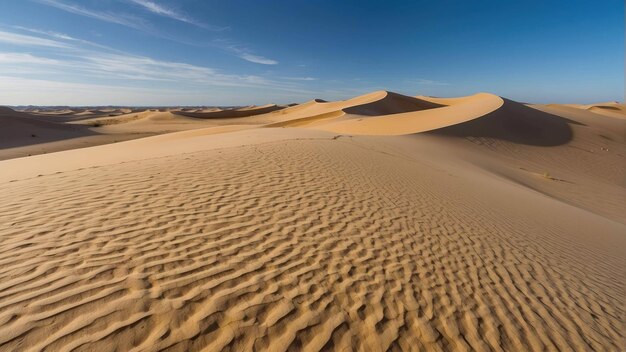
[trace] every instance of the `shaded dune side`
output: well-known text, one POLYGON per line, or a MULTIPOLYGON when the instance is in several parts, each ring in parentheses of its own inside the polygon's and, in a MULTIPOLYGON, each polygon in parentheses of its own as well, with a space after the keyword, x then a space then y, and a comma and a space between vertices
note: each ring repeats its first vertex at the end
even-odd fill
POLYGON ((521 144, 544 146, 554 146, 567 143, 572 139, 573 133, 570 124, 581 124, 578 122, 532 108, 508 99, 503 99, 504 103, 500 108, 481 117, 459 124, 449 126, 431 131, 432 134, 459 137, 482 137, 503 140, 521 144))
POLYGON ((588 107, 587 110, 591 111, 598 114, 619 118, 626 119, 626 105, 617 103, 605 103, 601 104, 595 104, 588 107))
POLYGON ((175 114, 169 111, 151 110, 147 110, 142 112, 125 114, 113 117, 95 118, 87 119, 77 122, 77 123, 103 126, 125 124, 130 123, 139 123, 156 124, 161 123, 184 122, 189 122, 193 121, 202 122, 202 120, 175 114))
POLYGON ((236 118, 254 116, 264 114, 283 109, 284 107, 273 104, 257 107, 249 107, 237 109, 230 109, 214 111, 202 112, 198 112, 176 111, 172 113, 179 115, 190 117, 203 119, 220 118, 236 118))
MULTIPOLYGON (((315 126, 315 128, 339 133, 369 135, 401 135, 429 131, 461 123, 481 117, 501 107, 504 102, 501 98, 492 94, 484 93, 479 93, 471 96, 455 99, 451 105, 423 110, 397 113, 371 117, 354 114, 349 114, 343 119, 319 126, 315 126)), ((439 103, 415 98, 410 98, 420 102, 439 103)))
POLYGON ((269 114, 263 116, 268 124, 264 127, 292 127, 315 126, 342 118, 347 115, 362 116, 366 117, 429 110, 433 110, 443 105, 387 91, 377 91, 346 100, 333 102, 328 102, 320 99, 316 99, 269 114))
POLYGON ((316 99, 288 107, 287 108, 271 112, 257 117, 262 118, 268 117, 268 121, 275 122, 285 122, 289 119, 293 120, 305 117, 309 117, 323 113, 337 111, 337 109, 325 108, 325 106, 328 102, 316 99))
POLYGON ((373 102, 353 106, 343 109, 344 112, 348 114, 364 115, 369 116, 384 115, 431 109, 442 107, 443 105, 428 101, 391 92, 386 91, 383 97, 373 102))
POLYGON ((154 113, 149 111, 142 112, 131 114, 126 114, 114 116, 100 117, 93 117, 73 122, 73 123, 82 124, 98 125, 100 126, 120 124, 131 122, 140 119, 145 118, 154 113))
POLYGON ((615 101, 611 101, 607 102, 583 105, 585 104, 548 104, 544 106, 555 108, 574 108, 580 110, 585 110, 596 114, 603 115, 615 118, 626 119, 626 105, 615 101))
POLYGON ((346 114, 340 110, 338 111, 333 111, 319 114, 311 116, 304 117, 277 122, 264 125, 264 127, 272 128, 273 127, 304 127, 319 123, 323 123, 325 121, 335 119, 343 116, 346 114))
POLYGON ((146 110, 144 109, 135 109, 124 108, 120 109, 79 109, 73 110, 51 111, 26 111, 36 118, 48 121, 61 122, 69 122, 95 118, 106 118, 108 117, 112 118, 132 113, 138 113, 146 110))
MULTIPOLYGON (((388 101, 380 100, 342 110, 348 113, 344 118, 312 127, 338 133, 372 135, 398 135, 428 132, 439 135, 462 137, 483 137, 504 140, 521 144, 544 146, 552 146, 564 144, 572 139, 573 134, 570 124, 582 124, 575 121, 532 108, 517 102, 486 93, 480 93, 472 96, 456 98, 438 98, 426 97, 412 98, 412 102, 404 98, 393 100, 393 102, 412 103, 423 102, 432 104, 437 107, 424 110, 385 114, 369 117, 355 112, 369 112, 380 103, 381 106, 387 106, 388 101)), ((398 104, 395 111, 401 111, 407 106, 398 104)))
POLYGON ((82 126, 75 126, 41 120, 33 117, 26 113, 18 112, 6 107, 0 107, 0 147, 7 148, 43 143, 92 135, 97 134, 82 126))
POLYGON ((581 125, 595 130, 600 137, 613 141, 617 141, 626 142, 626 125, 623 119, 596 113, 590 110, 577 108, 569 105, 549 104, 547 105, 532 105, 532 108, 543 111, 547 113, 560 116, 577 122, 581 125))
POLYGON ((603 109, 617 111, 624 113, 626 113, 626 106, 623 105, 615 102, 613 102, 609 103, 595 104, 587 108, 591 110, 596 109, 603 109))

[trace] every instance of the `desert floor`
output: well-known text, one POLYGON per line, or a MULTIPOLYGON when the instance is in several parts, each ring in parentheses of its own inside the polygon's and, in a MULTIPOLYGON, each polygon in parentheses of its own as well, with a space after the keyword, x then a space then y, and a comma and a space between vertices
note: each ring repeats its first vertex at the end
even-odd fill
POLYGON ((526 105, 485 93, 459 98, 409 97, 382 91, 339 102, 310 101, 299 105, 214 109, 16 111, 0 108, 0 272, 0 351, 197 351, 298 350, 545 351, 623 351, 625 347, 626 255, 626 106, 615 103, 587 105, 526 105))

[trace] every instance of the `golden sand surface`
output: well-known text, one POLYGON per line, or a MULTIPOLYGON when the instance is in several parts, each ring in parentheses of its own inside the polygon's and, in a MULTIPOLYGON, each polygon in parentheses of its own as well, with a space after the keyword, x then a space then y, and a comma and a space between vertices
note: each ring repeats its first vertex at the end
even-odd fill
POLYGON ((626 290, 626 112, 621 104, 529 106, 486 93, 460 98, 409 97, 382 91, 339 102, 312 101, 289 107, 272 105, 212 111, 157 110, 139 111, 76 111, 45 115, 2 109, 0 120, 6 127, 0 134, 0 211, 0 351, 291 351, 346 350, 369 351, 623 351, 626 290), (18 157, 36 150, 47 154, 18 157))

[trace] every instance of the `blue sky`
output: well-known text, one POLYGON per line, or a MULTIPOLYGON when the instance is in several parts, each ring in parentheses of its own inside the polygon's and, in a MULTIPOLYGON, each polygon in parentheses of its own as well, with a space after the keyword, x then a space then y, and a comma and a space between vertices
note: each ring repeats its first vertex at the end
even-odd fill
POLYGON ((411 95, 459 96, 485 91, 523 102, 585 103, 624 99, 624 0, 543 0, 509 1, 505 0, 443 1, 230 0, 3 0, 0 4, 0 104, 13 105, 237 105, 298 102, 314 98, 343 99, 376 90, 385 89, 411 95))

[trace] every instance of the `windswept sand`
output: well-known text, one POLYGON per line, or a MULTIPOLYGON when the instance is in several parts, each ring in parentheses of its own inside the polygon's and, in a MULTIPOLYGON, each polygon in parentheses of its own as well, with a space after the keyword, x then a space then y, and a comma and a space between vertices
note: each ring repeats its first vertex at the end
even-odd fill
MULTIPOLYGON (((67 110, 39 112, 18 112, 5 107, 0 107, 0 160, 15 158, 114 143, 134 139, 180 131, 227 125, 233 125, 233 117, 216 120, 205 118, 196 118, 184 116, 182 112, 176 110, 164 111, 153 109, 138 111, 127 109, 103 110, 84 110, 76 113, 72 110, 67 110)), ((255 115, 256 110, 252 108, 245 108, 250 111, 250 116, 255 115)), ((223 111, 230 113, 240 111, 237 109, 223 111)))
MULTIPOLYGON (((364 351, 417 350, 429 351, 624 350, 626 283, 626 124, 620 104, 608 114, 571 106, 528 106, 486 93, 455 99, 404 96, 388 92, 376 92, 341 102, 314 101, 256 115, 202 118, 177 111, 132 112, 104 118, 116 121, 93 129, 126 131, 179 131, 125 142, 0 161, 0 333, 0 350, 134 351, 357 350, 364 351)), ((94 121, 79 120, 66 124, 83 128, 94 121)))

